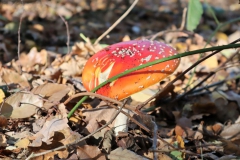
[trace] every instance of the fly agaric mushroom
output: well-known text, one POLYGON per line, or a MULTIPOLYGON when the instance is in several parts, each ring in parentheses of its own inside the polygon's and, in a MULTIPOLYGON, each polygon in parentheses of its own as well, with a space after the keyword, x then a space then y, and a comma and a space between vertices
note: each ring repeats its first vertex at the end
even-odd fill
MULTIPOLYGON (((82 75, 82 79, 84 87, 89 91, 90 91, 103 82, 118 74, 123 72, 129 69, 152 61, 170 56, 177 54, 176 50, 168 45, 157 41, 141 40, 131 40, 133 41, 122 42, 108 46, 91 57, 87 62, 84 68, 82 75)), ((116 80, 112 82, 107 84, 99 89, 96 93, 112 98, 119 100, 121 100, 154 84, 162 80, 174 72, 180 63, 180 59, 175 59, 161 63, 138 70, 121 77, 116 80)))

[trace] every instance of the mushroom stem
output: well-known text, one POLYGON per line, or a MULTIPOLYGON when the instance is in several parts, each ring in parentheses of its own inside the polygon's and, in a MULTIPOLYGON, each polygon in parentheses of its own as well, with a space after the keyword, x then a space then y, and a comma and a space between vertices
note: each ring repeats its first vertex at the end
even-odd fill
MULTIPOLYGON (((122 132, 127 132, 128 130, 128 125, 127 125, 129 120, 127 116, 122 113, 121 113, 116 117, 114 125, 114 130, 117 137, 119 131, 122 132)), ((131 112, 127 109, 123 109, 123 111, 127 112, 128 114, 131 112)))

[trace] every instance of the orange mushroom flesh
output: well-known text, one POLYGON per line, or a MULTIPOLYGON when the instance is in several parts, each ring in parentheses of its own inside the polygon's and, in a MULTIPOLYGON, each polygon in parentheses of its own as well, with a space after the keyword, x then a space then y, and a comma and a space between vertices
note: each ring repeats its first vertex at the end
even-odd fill
MULTIPOLYGON (((152 61, 170 56, 176 55, 177 53, 175 49, 170 46, 163 43, 157 41, 141 40, 131 40, 133 41, 122 42, 115 44, 111 45, 100 51, 91 57, 87 62, 85 66, 82 74, 82 78, 83 84, 86 90, 90 91, 103 82, 116 75, 125 71, 129 69, 152 61)), ((112 82, 107 84, 95 92, 97 93, 114 99, 121 100, 154 84, 162 80, 174 72, 180 63, 180 59, 175 59, 161 63, 151 66, 145 68, 128 74, 112 82)))

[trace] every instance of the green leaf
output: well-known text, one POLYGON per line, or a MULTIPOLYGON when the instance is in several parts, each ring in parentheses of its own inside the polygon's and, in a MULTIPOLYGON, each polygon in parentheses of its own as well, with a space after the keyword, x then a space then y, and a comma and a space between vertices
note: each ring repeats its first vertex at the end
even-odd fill
POLYGON ((175 160, 183 160, 182 156, 182 152, 178 151, 174 151, 170 152, 171 159, 172 158, 175 160))
POLYGON ((199 0, 190 0, 188 6, 187 21, 187 30, 192 31, 196 28, 200 21, 202 13, 203 13, 203 8, 199 0))

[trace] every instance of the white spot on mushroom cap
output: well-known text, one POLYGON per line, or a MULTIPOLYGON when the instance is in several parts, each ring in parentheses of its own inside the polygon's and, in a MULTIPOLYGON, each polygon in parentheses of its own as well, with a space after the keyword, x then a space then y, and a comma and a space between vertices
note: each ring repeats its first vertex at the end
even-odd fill
POLYGON ((147 62, 151 59, 152 55, 148 55, 147 57, 143 58, 141 58, 141 62, 147 61, 145 62, 147 62))

